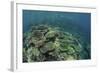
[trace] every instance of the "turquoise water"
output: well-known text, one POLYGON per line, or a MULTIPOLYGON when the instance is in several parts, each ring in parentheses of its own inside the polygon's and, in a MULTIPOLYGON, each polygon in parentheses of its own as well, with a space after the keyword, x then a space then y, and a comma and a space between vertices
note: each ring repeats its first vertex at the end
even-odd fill
POLYGON ((23 31, 25 32, 29 30, 32 25, 46 24, 59 27, 66 31, 72 32, 75 33, 81 33, 85 35, 86 35, 87 39, 88 38, 90 37, 90 33, 91 27, 90 29, 91 25, 91 14, 89 13, 82 13, 68 12, 57 12, 43 11, 37 11, 27 10, 23 10, 23 31))
POLYGON ((49 11, 44 11, 28 10, 23 10, 23 33, 28 32, 32 26, 37 26, 43 24, 49 25, 53 27, 59 27, 59 30, 63 31, 68 32, 70 33, 78 39, 79 39, 80 43, 83 45, 84 49, 85 50, 87 51, 87 55, 85 55, 84 54, 83 59, 90 59, 91 57, 91 13, 87 13, 73 12, 65 12, 49 11), (87 44, 89 44, 89 48, 87 49, 85 49, 87 44))

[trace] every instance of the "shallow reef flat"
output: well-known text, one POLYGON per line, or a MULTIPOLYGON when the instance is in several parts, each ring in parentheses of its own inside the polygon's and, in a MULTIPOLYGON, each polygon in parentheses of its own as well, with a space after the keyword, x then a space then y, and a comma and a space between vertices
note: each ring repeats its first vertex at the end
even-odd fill
POLYGON ((90 58, 90 51, 89 53, 90 46, 88 43, 87 46, 84 47, 82 43, 72 34, 68 32, 62 31, 58 28, 60 27, 53 27, 48 25, 42 24, 41 25, 35 26, 33 25, 29 31, 24 33, 23 36, 23 61, 24 63, 31 62, 37 62, 52 61, 57 61, 72 60, 77 60, 86 59, 90 58))

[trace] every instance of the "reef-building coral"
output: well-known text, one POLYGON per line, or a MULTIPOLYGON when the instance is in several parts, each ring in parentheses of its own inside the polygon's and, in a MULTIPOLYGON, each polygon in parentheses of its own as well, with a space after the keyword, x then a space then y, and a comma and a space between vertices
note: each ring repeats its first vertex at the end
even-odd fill
POLYGON ((82 51, 83 47, 79 41, 78 41, 76 37, 71 34, 71 33, 63 31, 57 29, 57 27, 53 27, 46 25, 39 25, 37 26, 32 26, 30 30, 30 31, 24 33, 23 36, 23 62, 36 62, 51 61, 55 61, 70 60, 77 60, 81 59, 81 55, 80 54, 82 51))

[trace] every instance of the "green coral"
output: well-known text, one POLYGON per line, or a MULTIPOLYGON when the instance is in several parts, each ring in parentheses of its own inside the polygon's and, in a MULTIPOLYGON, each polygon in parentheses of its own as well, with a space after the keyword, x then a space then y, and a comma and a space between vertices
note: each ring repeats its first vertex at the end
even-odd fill
POLYGON ((59 28, 56 27, 56 28, 50 26, 44 25, 40 25, 36 26, 32 26, 32 29, 31 27, 30 31, 24 33, 23 38, 24 36, 23 41, 23 62, 35 62, 39 61, 37 62, 48 61, 53 61, 68 60, 76 60, 80 59, 80 57, 81 49, 83 48, 81 44, 71 33, 63 31, 60 31, 59 28))

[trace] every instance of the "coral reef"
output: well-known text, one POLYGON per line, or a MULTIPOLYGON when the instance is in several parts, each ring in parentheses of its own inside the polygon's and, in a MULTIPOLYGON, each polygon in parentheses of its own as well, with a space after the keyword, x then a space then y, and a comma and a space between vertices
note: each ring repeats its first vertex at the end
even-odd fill
MULTIPOLYGON (((24 33, 23 36, 23 62, 36 62, 51 61, 55 61, 70 60, 77 60, 81 59, 81 57, 80 53, 82 53, 83 46, 81 44, 77 39, 77 38, 70 33, 69 32, 65 32, 60 30, 59 31, 57 27, 53 27, 46 25, 39 25, 37 26, 32 26, 32 29, 31 27, 30 31, 24 33)), ((89 48, 91 48, 88 45, 86 46, 89 48)))

